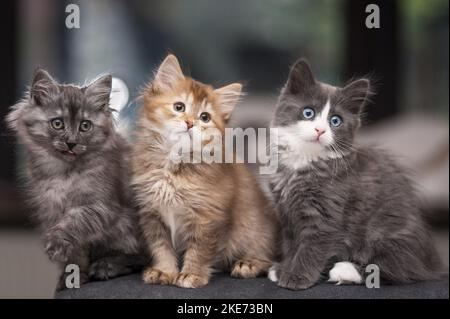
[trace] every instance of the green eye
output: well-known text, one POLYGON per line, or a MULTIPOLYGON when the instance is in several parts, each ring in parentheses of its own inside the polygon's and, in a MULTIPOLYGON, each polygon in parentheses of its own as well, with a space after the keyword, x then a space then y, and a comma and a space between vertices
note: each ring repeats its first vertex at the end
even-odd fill
POLYGON ((205 123, 208 123, 209 122, 211 118, 210 114, 206 112, 202 112, 200 115, 200 119, 205 123))
POLYGON ((53 129, 58 130, 64 129, 64 121, 60 118, 55 118, 51 120, 50 123, 53 129))
POLYGON ((81 132, 86 132, 90 130, 92 126, 92 122, 91 122, 87 120, 83 120, 80 124, 79 128, 81 132))
POLYGON ((173 107, 175 111, 180 112, 184 112, 185 110, 185 104, 181 102, 177 102, 175 103, 174 103, 173 107))

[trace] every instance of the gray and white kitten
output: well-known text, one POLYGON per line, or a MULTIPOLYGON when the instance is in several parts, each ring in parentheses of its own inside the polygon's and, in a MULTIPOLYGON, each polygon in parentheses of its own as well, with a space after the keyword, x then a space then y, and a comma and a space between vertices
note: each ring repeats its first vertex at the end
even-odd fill
POLYGON ((137 216, 132 206, 133 200, 129 185, 131 175, 129 169, 129 147, 126 141, 115 131, 112 114, 109 104, 112 80, 110 75, 103 76, 88 86, 60 85, 44 70, 36 69, 31 86, 24 99, 12 107, 7 119, 10 128, 15 131, 20 141, 25 147, 27 155, 27 198, 35 211, 35 216, 42 231, 45 235, 45 249, 50 259, 59 263, 63 272, 57 289, 65 288, 64 271, 66 264, 76 264, 80 267, 81 283, 86 282, 90 277, 96 279, 105 279, 131 272, 135 265, 132 257, 140 252, 139 232, 137 226, 137 216))
POLYGON ((394 283, 404 283, 434 278, 440 262, 419 209, 420 204, 410 180, 405 173, 388 154, 378 149, 355 145, 354 138, 361 121, 361 113, 370 93, 370 84, 368 79, 356 80, 343 88, 335 87, 316 81, 307 63, 300 59, 292 68, 287 82, 280 95, 272 126, 278 128, 280 165, 277 173, 271 176, 270 186, 276 201, 282 224, 282 261, 273 266, 268 277, 283 287, 295 290, 311 287, 328 273, 329 281, 339 283, 363 283, 365 266, 375 263, 379 268, 382 281, 394 283))

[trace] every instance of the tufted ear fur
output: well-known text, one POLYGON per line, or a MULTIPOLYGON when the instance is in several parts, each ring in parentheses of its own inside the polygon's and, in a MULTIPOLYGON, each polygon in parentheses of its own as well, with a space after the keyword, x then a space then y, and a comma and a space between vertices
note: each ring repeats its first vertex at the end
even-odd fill
POLYGON ((362 110, 362 109, 370 94, 370 81, 364 78, 352 82, 344 87, 342 90, 342 94, 344 95, 345 107, 350 110, 354 114, 359 114, 362 110))
POLYGON ((239 101, 242 93, 242 85, 238 83, 234 83, 215 90, 214 91, 219 97, 221 108, 222 113, 225 120, 229 119, 233 110, 235 106, 239 101))
POLYGON ((38 106, 44 106, 55 96, 59 93, 59 89, 58 85, 54 79, 50 75, 48 72, 41 68, 37 68, 34 73, 30 90, 30 98, 33 103, 38 106))
POLYGON ((109 105, 111 91, 112 85, 112 75, 105 75, 95 80, 85 88, 85 93, 88 100, 88 104, 98 110, 103 109, 108 109, 109 105))
POLYGON ((158 69, 152 84, 158 89, 167 90, 173 89, 174 87, 179 81, 184 80, 184 76, 179 63, 177 59, 174 55, 170 54, 163 61, 158 69))
POLYGON ((304 59, 300 59, 292 66, 289 75, 288 80, 286 84, 286 87, 289 93, 294 94, 298 94, 303 92, 307 90, 312 86, 316 85, 316 82, 310 68, 308 63, 304 59))

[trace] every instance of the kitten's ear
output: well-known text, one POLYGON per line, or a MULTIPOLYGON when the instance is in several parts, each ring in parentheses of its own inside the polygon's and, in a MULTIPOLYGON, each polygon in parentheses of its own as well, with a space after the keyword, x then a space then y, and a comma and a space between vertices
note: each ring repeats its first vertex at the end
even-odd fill
POLYGON ((316 82, 308 63, 304 59, 300 59, 292 66, 290 72, 286 86, 289 93, 296 94, 301 93, 308 89, 316 84, 316 82))
POLYGON ((238 83, 234 83, 215 90, 214 91, 219 97, 219 101, 223 117, 226 121, 229 119, 233 110, 235 106, 239 101, 241 97, 242 93, 242 85, 238 83))
POLYGON ((370 81, 367 79, 360 79, 355 81, 354 81, 344 87, 342 90, 343 96, 344 94, 345 107, 353 113, 358 115, 361 111, 370 94, 370 81))
POLYGON ((156 88, 164 90, 169 89, 173 89, 176 84, 180 81, 184 80, 184 76, 179 63, 177 59, 174 55, 170 54, 163 61, 158 69, 154 79, 153 84, 156 88))
POLYGON ((112 76, 108 74, 101 77, 95 80, 85 88, 85 94, 88 100, 88 105, 89 105, 98 110, 102 109, 106 110, 109 106, 110 97, 112 85, 112 76))
POLYGON ((30 98, 35 104, 40 106, 44 105, 49 102, 52 98, 58 94, 59 88, 57 82, 52 78, 48 72, 41 68, 37 68, 34 73, 30 90, 30 98))

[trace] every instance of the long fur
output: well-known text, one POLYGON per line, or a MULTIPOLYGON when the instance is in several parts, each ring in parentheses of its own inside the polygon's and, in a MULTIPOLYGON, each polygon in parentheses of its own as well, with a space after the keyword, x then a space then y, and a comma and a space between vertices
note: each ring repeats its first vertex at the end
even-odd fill
MULTIPOLYGON (((26 93, 24 99, 12 107, 7 119, 8 125, 16 134, 20 143, 24 145, 27 155, 26 165, 27 169, 27 199, 34 212, 34 216, 44 236, 45 246, 50 259, 59 263, 64 272, 65 264, 76 263, 80 268, 82 283, 91 278, 104 279, 132 271, 129 262, 121 265, 107 262, 109 257, 116 258, 118 254, 131 255, 140 253, 138 222, 130 186, 129 144, 114 130, 111 111, 109 107, 109 92, 111 88, 111 76, 105 76, 87 86, 59 85, 45 70, 39 69, 35 73, 30 91, 26 93), (53 129, 49 121, 56 117, 64 120, 65 128, 60 130, 53 129), (87 132, 79 132, 79 124, 86 119, 92 121, 92 128, 87 132), (70 140, 75 145, 70 154, 67 144, 70 140)), ((58 289, 64 288, 64 274, 63 272, 58 289)))
POLYGON ((405 170, 387 153, 377 148, 354 145, 354 137, 360 124, 360 115, 370 93, 369 81, 365 79, 355 81, 343 88, 333 87, 316 81, 305 61, 300 60, 292 69, 287 83, 280 96, 272 126, 277 127, 283 132, 285 144, 279 148, 281 158, 279 170, 271 178, 270 186, 275 198, 282 225, 283 245, 283 260, 275 266, 271 279, 277 279, 279 286, 291 289, 305 289, 315 284, 325 276, 335 263, 347 261, 354 264, 364 277, 364 268, 369 264, 375 264, 379 267, 382 281, 393 283, 405 283, 436 278, 440 263, 427 227, 421 215, 419 200, 412 183, 405 170), (332 143, 324 146, 320 156, 309 155, 307 146, 313 142, 301 142, 304 132, 298 131, 299 126, 305 127, 309 120, 302 117, 302 110, 306 107, 313 107, 318 117, 328 102, 331 106, 328 119, 337 113, 344 121, 338 128, 327 127, 332 133, 332 143))
POLYGON ((252 278, 265 273, 274 259, 277 241, 278 223, 271 204, 264 196, 256 180, 243 164, 173 163, 170 157, 172 143, 169 137, 175 130, 186 135, 188 129, 184 121, 192 120, 195 127, 212 126, 223 132, 227 118, 237 100, 240 85, 236 84, 219 90, 183 76, 175 56, 169 56, 162 64, 155 78, 144 93, 142 110, 135 138, 133 156, 133 181, 140 207, 141 224, 154 263, 142 274, 145 283, 162 284, 174 284, 181 287, 194 288, 207 284, 212 272, 217 269, 229 271, 236 277, 252 278), (200 112, 207 110, 212 115, 209 124, 201 124, 197 117, 200 112), (186 103, 186 112, 174 113, 173 106, 177 102, 186 103), (220 95, 225 92, 226 96, 222 99, 220 95), (226 100, 226 106, 219 102, 226 100))

